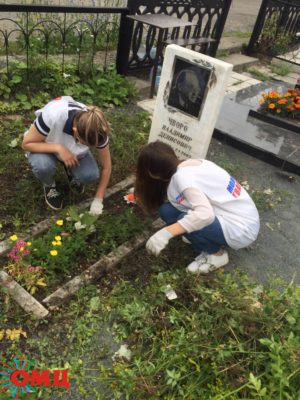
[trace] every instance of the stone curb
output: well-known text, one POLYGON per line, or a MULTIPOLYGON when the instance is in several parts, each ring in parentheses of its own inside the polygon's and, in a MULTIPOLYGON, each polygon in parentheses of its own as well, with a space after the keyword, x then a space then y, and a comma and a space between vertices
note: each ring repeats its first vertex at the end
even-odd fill
POLYGON ((10 276, 4 271, 0 270, 0 286, 7 290, 8 294, 28 313, 33 314, 37 318, 45 318, 50 312, 41 304, 29 293, 10 276))

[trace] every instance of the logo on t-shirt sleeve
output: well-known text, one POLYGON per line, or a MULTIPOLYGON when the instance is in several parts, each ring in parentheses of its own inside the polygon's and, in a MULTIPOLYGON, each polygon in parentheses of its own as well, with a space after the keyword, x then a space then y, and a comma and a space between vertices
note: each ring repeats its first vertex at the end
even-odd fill
POLYGON ((228 186, 227 187, 227 191, 232 194, 235 198, 239 197, 241 192, 241 186, 231 175, 228 186))
POLYGON ((181 193, 177 195, 175 199, 175 200, 177 204, 181 204, 185 199, 185 198, 182 193, 181 193))

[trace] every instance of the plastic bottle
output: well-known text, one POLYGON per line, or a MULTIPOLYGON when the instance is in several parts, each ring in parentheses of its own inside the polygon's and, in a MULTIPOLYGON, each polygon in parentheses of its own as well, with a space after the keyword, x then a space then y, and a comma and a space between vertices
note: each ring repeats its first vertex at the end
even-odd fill
MULTIPOLYGON (((159 86, 160 82, 162 67, 160 64, 158 64, 155 78, 155 89, 157 90, 159 86)), ((151 69, 150 73, 150 77, 149 78, 151 84, 152 80, 154 69, 154 65, 151 69)))
POLYGON ((160 83, 161 75, 162 68, 160 64, 157 67, 157 69, 155 81, 155 86, 156 90, 158 88, 160 83))

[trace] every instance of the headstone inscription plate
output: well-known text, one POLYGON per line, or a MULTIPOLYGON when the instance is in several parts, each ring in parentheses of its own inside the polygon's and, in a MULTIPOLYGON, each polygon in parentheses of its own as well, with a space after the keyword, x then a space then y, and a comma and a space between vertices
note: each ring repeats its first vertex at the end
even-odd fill
POLYGON ((210 57, 176 45, 170 45, 166 49, 161 78, 155 106, 150 134, 149 142, 160 140, 171 145, 180 159, 193 158, 205 158, 225 92, 228 79, 232 69, 232 65, 210 57))

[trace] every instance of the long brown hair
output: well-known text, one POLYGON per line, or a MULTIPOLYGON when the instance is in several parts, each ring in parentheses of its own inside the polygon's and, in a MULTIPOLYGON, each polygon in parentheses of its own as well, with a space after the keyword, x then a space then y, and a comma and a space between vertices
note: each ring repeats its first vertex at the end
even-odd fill
POLYGON ((110 127, 102 111, 99 107, 93 106, 89 106, 86 111, 81 111, 76 114, 74 120, 74 126, 76 126, 79 138, 89 145, 94 146, 98 146, 105 143, 110 132, 110 127))
POLYGON ((135 190, 134 192, 137 203, 147 212, 155 211, 166 199, 167 189, 172 176, 176 172, 177 167, 180 162, 171 146, 159 141, 155 141, 145 146, 141 151, 138 158, 136 172, 135 190))

